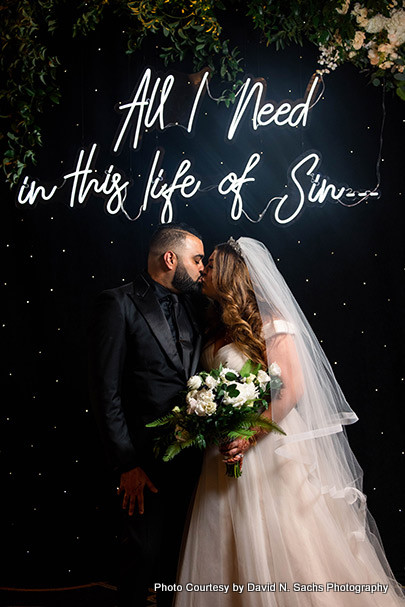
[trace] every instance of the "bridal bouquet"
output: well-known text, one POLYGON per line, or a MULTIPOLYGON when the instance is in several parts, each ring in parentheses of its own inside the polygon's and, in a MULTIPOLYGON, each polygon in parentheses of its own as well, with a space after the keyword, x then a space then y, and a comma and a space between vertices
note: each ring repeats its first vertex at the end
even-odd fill
MULTIPOLYGON (((147 427, 161 427, 161 431, 156 440, 156 455, 163 454, 163 461, 169 461, 184 449, 193 446, 203 449, 209 444, 224 444, 239 438, 251 439, 259 429, 286 434, 277 424, 261 413, 267 408, 271 393, 279 392, 283 386, 280 376, 281 370, 275 362, 270 366, 267 373, 249 359, 239 373, 232 369, 221 367, 192 376, 187 383, 187 391, 182 394, 184 403, 174 407, 170 413, 164 417, 147 424, 147 427)), ((226 465, 226 475, 237 478, 241 475, 241 462, 226 465)))

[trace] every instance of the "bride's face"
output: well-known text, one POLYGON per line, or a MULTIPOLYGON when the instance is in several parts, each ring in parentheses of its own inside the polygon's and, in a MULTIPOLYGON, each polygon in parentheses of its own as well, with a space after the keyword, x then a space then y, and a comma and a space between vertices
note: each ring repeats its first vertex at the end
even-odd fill
POLYGON ((217 293, 212 281, 212 274, 214 266, 215 261, 216 251, 214 250, 205 266, 204 270, 202 274, 202 293, 206 296, 213 299, 217 299, 217 293))

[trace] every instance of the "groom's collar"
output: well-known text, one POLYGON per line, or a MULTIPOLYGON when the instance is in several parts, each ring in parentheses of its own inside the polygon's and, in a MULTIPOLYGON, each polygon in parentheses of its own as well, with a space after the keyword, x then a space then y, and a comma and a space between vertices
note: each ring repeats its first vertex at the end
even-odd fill
POLYGON ((152 287, 152 280, 148 273, 144 271, 135 278, 133 282, 134 293, 139 297, 144 298, 148 292, 152 287))

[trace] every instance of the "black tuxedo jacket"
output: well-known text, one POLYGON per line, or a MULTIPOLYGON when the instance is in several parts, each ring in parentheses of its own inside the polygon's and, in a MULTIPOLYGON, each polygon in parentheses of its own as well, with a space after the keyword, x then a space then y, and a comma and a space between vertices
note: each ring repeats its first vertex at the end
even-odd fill
MULTIPOLYGON (((114 468, 120 473, 139 465, 147 470, 153 459, 153 430, 145 428, 145 424, 167 413, 178 401, 178 392, 184 390, 187 378, 167 321, 156 297, 150 278, 146 272, 136 278, 134 282, 117 288, 105 291, 98 296, 90 324, 90 393, 97 422, 114 468)), ((201 327, 197 321, 198 313, 190 296, 184 296, 184 301, 196 334, 195 347, 189 376, 195 372, 201 352, 201 327)))

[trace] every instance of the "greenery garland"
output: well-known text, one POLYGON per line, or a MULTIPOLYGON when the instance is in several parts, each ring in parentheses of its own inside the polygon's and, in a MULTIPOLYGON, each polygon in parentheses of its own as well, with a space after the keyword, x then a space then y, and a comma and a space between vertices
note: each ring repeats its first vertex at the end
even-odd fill
POLYGON ((40 115, 45 109, 59 102, 60 94, 57 77, 60 64, 57 55, 57 30, 70 27, 73 37, 84 36, 95 30, 108 12, 116 16, 124 25, 128 43, 127 54, 138 50, 146 38, 160 34, 160 56, 166 65, 192 57, 195 72, 208 65, 229 86, 219 98, 228 105, 235 100, 235 91, 242 82, 237 78, 242 69, 238 49, 230 47, 229 40, 224 39, 218 15, 225 10, 244 12, 261 34, 264 42, 279 49, 290 43, 302 44, 307 39, 320 49, 319 73, 326 74, 348 60, 369 75, 374 85, 395 89, 399 97, 405 101, 405 0, 399 5, 398 0, 366 0, 361 3, 348 0, 263 0, 230 0, 226 2, 210 0, 84 0, 73 7, 68 0, 3 0, 0 9, 2 23, 0 69, 2 85, 0 92, 0 117, 9 124, 0 134, 4 171, 8 182, 12 185, 17 183, 28 162, 35 163, 35 151, 41 143, 40 115), (66 25, 66 15, 71 15, 71 23, 66 25))

